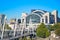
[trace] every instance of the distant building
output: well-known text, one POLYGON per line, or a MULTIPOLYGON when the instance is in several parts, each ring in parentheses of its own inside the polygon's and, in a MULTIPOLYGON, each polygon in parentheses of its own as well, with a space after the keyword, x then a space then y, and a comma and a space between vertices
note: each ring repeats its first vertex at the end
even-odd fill
POLYGON ((10 24, 15 24, 16 20, 17 19, 14 18, 10 19, 10 24))
POLYGON ((13 30, 15 28, 16 20, 16 18, 11 18, 9 22, 9 28, 10 26, 13 30))
POLYGON ((4 21, 6 17, 4 14, 0 14, 0 26, 3 26, 4 22, 4 21))
POLYGON ((57 10, 55 10, 52 12, 50 12, 42 10, 32 10, 31 14, 27 15, 26 14, 22 14, 21 19, 21 23, 25 23, 23 22, 28 23, 29 23, 30 17, 32 20, 33 25, 34 24, 36 23, 40 23, 51 24, 59 22, 58 21, 57 17, 58 19, 58 14, 57 10))
POLYGON ((50 12, 43 10, 39 10, 33 9, 32 11, 31 9, 31 14, 27 15, 26 13, 22 13, 20 26, 22 30, 23 29, 28 29, 29 30, 33 28, 33 30, 36 30, 37 26, 41 23, 44 23, 45 25, 54 24, 58 22, 58 11, 56 10, 52 11, 54 12, 50 12))
POLYGON ((10 25, 12 28, 13 30, 15 26, 15 23, 16 25, 17 24, 16 28, 17 26, 17 30, 22 30, 22 31, 26 30, 31 31, 32 30, 36 30, 37 26, 41 23, 44 23, 45 25, 54 24, 58 22, 58 17, 59 19, 58 15, 58 11, 56 10, 55 10, 51 12, 50 12, 43 10, 39 10, 33 9, 32 11, 31 9, 31 14, 26 14, 28 13, 23 12, 21 16, 21 19, 19 19, 18 18, 17 23, 16 22, 16 19, 11 19, 10 21, 10 25))

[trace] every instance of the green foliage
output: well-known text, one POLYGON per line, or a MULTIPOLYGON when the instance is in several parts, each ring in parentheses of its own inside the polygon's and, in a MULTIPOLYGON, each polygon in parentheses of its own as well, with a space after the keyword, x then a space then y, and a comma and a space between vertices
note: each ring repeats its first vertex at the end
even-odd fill
POLYGON ((60 23, 55 24, 53 27, 54 27, 54 31, 55 30, 60 28, 60 23))
POLYGON ((30 38, 26 40, 32 40, 30 38))
POLYGON ((19 38, 19 40, 26 40, 28 39, 24 36, 23 38, 19 38))
POLYGON ((24 36, 23 40, 27 40, 26 36, 25 38, 24 36))
POLYGON ((51 31, 55 31, 55 34, 58 36, 60 36, 60 23, 57 23, 52 26, 52 24, 51 26, 50 24, 48 29, 51 31))
POLYGON ((60 36, 60 23, 58 23, 54 25, 55 34, 58 36, 60 36))
MULTIPOLYGON (((30 36, 29 38, 25 37, 21 38, 18 39, 20 40, 31 40, 30 36)), ((33 40, 33 39, 32 38, 32 40, 33 40)))
POLYGON ((56 29, 55 32, 56 35, 59 36, 60 36, 60 29, 56 29))
POLYGON ((45 38, 49 36, 50 34, 50 33, 44 24, 42 23, 43 24, 39 25, 36 31, 37 36, 40 37, 45 38))
POLYGON ((60 28, 60 23, 56 23, 58 24, 54 24, 51 28, 52 31, 56 31, 55 30, 60 28))
POLYGON ((48 29, 51 31, 55 31, 56 29, 60 28, 60 23, 59 23, 52 25, 48 25, 48 29))
POLYGON ((46 27, 50 30, 48 31, 51 31, 51 26, 53 25, 48 25, 48 27, 46 27))
POLYGON ((5 24, 5 29, 11 30, 11 26, 10 28, 8 24, 5 24))
POLYGON ((54 27, 52 25, 48 25, 48 27, 49 31, 53 31, 54 29, 54 27))

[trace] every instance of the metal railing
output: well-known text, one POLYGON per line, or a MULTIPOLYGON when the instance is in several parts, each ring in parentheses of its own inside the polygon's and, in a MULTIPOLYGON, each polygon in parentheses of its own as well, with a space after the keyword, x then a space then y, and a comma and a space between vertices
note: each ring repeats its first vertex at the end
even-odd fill
MULTIPOLYGON (((25 32, 19 31, 15 31, 15 37, 14 35, 14 31, 12 30, 4 30, 3 37, 3 39, 1 40, 6 39, 11 39, 18 38, 23 36, 27 36, 32 34, 36 34, 32 31, 28 32, 29 31, 23 31, 25 32)), ((0 30, 0 40, 1 38, 2 30, 1 32, 0 30)))

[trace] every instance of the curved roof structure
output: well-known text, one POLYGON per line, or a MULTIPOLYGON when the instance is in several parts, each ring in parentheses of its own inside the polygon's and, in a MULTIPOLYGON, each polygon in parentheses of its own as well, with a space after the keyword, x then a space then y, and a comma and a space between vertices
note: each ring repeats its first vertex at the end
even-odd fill
POLYGON ((33 13, 37 14, 41 16, 48 11, 40 10, 32 10, 32 14, 33 13))

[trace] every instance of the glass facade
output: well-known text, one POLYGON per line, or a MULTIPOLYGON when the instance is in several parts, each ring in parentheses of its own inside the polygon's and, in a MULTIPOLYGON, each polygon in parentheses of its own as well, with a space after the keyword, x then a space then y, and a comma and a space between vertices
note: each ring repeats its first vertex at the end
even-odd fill
POLYGON ((32 23, 40 23, 40 17, 38 15, 32 14, 26 17, 26 23, 30 23, 29 22, 31 18, 32 23))
POLYGON ((34 12, 34 13, 39 15, 41 16, 45 13, 39 12, 34 12))
POLYGON ((22 22, 23 24, 25 20, 25 23, 29 23, 31 18, 31 22, 34 23, 43 23, 41 22, 48 24, 48 23, 51 24, 55 23, 57 19, 57 17, 55 21, 55 14, 51 13, 47 11, 41 10, 32 10, 31 13, 32 14, 30 14, 25 17, 23 15, 22 22))
POLYGON ((54 15, 51 15, 50 18, 50 24, 56 23, 55 22, 55 20, 54 15))

